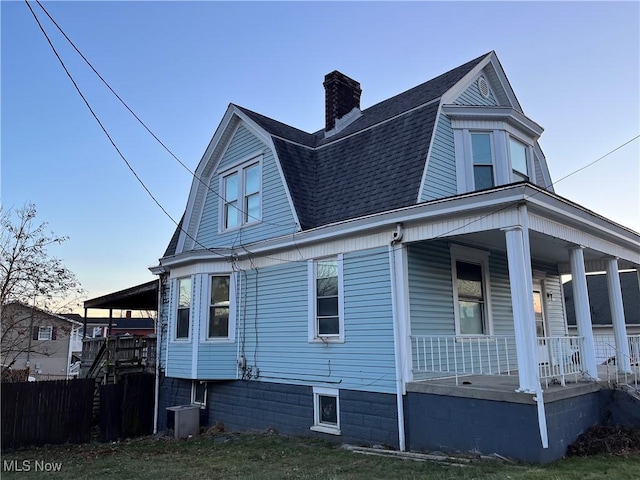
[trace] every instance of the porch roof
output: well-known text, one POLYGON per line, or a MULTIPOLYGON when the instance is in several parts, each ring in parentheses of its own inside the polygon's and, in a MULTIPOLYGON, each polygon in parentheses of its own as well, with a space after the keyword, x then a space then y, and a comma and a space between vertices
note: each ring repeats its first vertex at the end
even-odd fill
POLYGON ((127 310, 146 310, 157 311, 158 307, 158 279, 152 281, 88 300, 84 301, 84 308, 127 310))

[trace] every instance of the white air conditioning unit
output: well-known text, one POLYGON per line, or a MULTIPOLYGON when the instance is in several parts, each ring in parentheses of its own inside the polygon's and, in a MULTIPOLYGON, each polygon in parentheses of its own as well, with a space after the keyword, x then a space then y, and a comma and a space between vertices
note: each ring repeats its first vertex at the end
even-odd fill
POLYGON ((199 431, 200 409, 199 405, 181 405, 181 406, 167 407, 167 432, 173 431, 174 438, 178 439, 198 435, 199 431))

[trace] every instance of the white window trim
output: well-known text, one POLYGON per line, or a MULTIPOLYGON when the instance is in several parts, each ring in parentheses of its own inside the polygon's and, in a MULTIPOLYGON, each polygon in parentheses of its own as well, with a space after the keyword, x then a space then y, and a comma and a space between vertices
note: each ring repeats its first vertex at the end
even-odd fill
POLYGON ((194 320, 195 280, 193 276, 185 276, 174 279, 172 287, 174 291, 174 304, 171 310, 172 314, 171 329, 172 332, 171 337, 172 342, 181 343, 190 343, 192 338, 193 320, 194 320), (178 311, 179 303, 179 296, 180 292, 179 285, 180 280, 184 280, 185 279, 190 279, 191 283, 189 318, 188 336, 179 338, 177 336, 178 311))
POLYGON ((493 325, 491 299, 490 279, 489 260, 490 252, 455 244, 450 244, 451 269, 453 296, 456 336, 465 337, 477 337, 493 335, 493 325), (459 302, 457 287, 457 272, 456 263, 458 260, 481 265, 483 280, 483 294, 484 298, 486 330, 484 334, 461 334, 460 327, 459 302))
MULTIPOLYGON (((529 142, 521 137, 513 134, 514 133, 510 133, 507 137, 507 146, 509 146, 509 141, 512 139, 521 144, 525 146, 526 162, 527 173, 528 181, 532 183, 536 182, 534 165, 533 156, 533 145, 529 142)), ((506 151, 508 152, 509 166, 510 164, 512 175, 512 182, 519 181, 521 180, 516 176, 512 161, 510 152, 510 148, 506 151)))
POLYGON ((262 222, 263 214, 263 183, 262 179, 263 165, 263 152, 258 152, 247 156, 229 168, 222 171, 218 172, 220 197, 219 206, 219 232, 223 233, 235 231, 249 225, 254 225, 262 222), (256 164, 259 166, 260 174, 258 196, 259 194, 260 212, 260 219, 250 219, 245 222, 245 207, 244 203, 245 185, 245 170, 256 164), (238 225, 230 228, 225 228, 225 205, 226 201, 225 182, 225 178, 237 172, 239 178, 238 187, 238 205, 240 217, 240 221, 238 225))
POLYGON ((51 341, 53 338, 53 326, 39 326, 38 329, 38 341, 51 341), (42 337, 43 332, 48 332, 47 338, 42 337))
POLYGON ((444 105, 442 112, 450 118, 454 136, 454 145, 458 194, 475 191, 475 187, 471 143, 471 133, 492 133, 494 180, 495 186, 505 185, 519 180, 515 178, 510 158, 508 141, 510 136, 527 146, 527 165, 530 183, 536 183, 533 148, 536 140, 542 132, 541 127, 522 115, 510 109, 469 107, 444 105))
POLYGON ((232 272, 228 273, 212 273, 207 275, 207 280, 204 297, 202 300, 203 311, 207 313, 201 316, 203 323, 201 330, 201 336, 200 341, 206 343, 235 343, 236 325, 236 274, 232 272), (228 276, 230 284, 229 287, 229 314, 228 337, 209 337, 208 326, 209 328, 210 302, 210 297, 213 278, 219 276, 228 276))
POLYGON ((314 423, 310 428, 310 430, 334 435, 341 435, 340 424, 340 406, 339 389, 323 387, 315 387, 314 385, 313 390, 314 416, 314 423), (319 397, 321 396, 330 396, 336 398, 336 412, 337 426, 320 423, 320 404, 319 397))
POLYGON ((308 325, 308 341, 311 343, 344 343, 345 339, 344 310, 344 278, 343 272, 344 254, 338 254, 337 256, 312 259, 308 260, 308 325), (337 258, 338 278, 338 301, 339 331, 339 335, 323 336, 319 335, 317 329, 317 320, 316 281, 317 262, 330 259, 337 258))
POLYGON ((201 409, 205 409, 207 404, 208 388, 207 382, 202 381, 198 380, 193 380, 191 388, 191 404, 200 406, 201 409), (196 389, 198 382, 205 385, 203 402, 196 401, 196 389))

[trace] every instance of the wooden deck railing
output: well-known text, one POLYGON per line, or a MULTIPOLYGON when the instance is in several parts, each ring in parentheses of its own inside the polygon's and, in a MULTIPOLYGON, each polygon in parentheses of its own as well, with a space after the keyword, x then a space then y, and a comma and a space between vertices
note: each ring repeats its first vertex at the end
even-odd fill
POLYGON ((113 336, 100 338, 84 339, 83 344, 80 374, 80 378, 86 378, 90 371, 97 371, 101 365, 95 365, 96 361, 110 365, 118 369, 137 366, 142 368, 146 371, 153 371, 156 357, 156 337, 131 336, 113 336))

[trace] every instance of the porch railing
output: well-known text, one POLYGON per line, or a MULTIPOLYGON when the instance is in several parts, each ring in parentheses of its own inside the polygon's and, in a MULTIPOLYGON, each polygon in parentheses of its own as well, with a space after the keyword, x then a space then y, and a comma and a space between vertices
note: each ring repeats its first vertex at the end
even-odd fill
POLYGON ((572 377, 576 383, 584 372, 582 351, 584 351, 584 337, 570 336, 564 337, 537 337, 539 370, 539 378, 548 387, 549 383, 554 383, 558 382, 565 387, 567 377, 572 377))
MULTIPOLYGON (((455 378, 457 385, 460 377, 472 375, 518 375, 516 345, 514 336, 451 336, 411 335, 413 368, 414 375, 419 379, 455 378)), ((582 365, 583 337, 539 337, 537 341, 538 373, 540 380, 544 382, 546 387, 556 383, 563 385, 573 376, 576 382, 584 370, 582 365)))
POLYGON ((627 358, 631 367, 629 371, 620 371, 618 364, 618 359, 624 355, 615 348, 615 340, 610 336, 594 336, 594 342, 596 351, 603 351, 608 353, 605 360, 600 364, 605 365, 606 378, 609 383, 614 383, 618 385, 625 385, 634 389, 636 395, 640 394, 640 335, 633 335, 627 337, 629 348, 629 355, 627 358))
POLYGON ((509 375, 517 373, 517 365, 515 345, 515 338, 511 336, 437 336, 415 335, 411 337, 413 348, 413 372, 420 374, 424 378, 432 378, 455 377, 457 385, 460 376, 473 375, 509 375))

